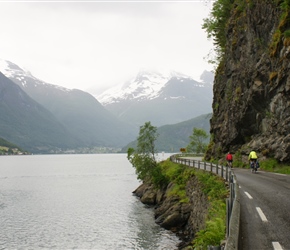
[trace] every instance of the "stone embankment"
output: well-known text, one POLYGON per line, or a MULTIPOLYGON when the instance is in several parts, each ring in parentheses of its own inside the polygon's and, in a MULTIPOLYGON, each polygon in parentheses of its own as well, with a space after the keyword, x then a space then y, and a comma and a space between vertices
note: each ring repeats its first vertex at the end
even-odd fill
POLYGON ((139 186, 133 193, 140 198, 141 202, 154 207, 155 213, 155 220, 157 224, 166 229, 173 231, 182 241, 177 248, 181 249, 185 249, 192 241, 196 232, 197 232, 205 227, 205 221, 209 205, 207 196, 202 191, 196 177, 192 177, 188 182, 186 186, 187 197, 189 197, 190 201, 189 203, 182 203, 177 196, 170 194, 175 185, 171 182, 164 190, 157 190, 150 184, 144 183, 139 186))

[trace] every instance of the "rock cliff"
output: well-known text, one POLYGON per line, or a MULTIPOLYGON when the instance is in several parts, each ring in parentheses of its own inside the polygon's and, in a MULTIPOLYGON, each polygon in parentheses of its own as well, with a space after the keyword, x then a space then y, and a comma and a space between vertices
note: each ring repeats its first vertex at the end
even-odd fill
POLYGON ((289 0, 252 0, 244 1, 232 0, 231 14, 226 26, 226 43, 222 59, 217 67, 214 82, 213 116, 211 120, 211 128, 212 140, 205 158, 222 158, 227 151, 239 152, 245 157, 252 148, 257 151, 260 156, 276 158, 279 162, 290 162, 290 37, 289 0))
POLYGON ((166 229, 173 231, 179 236, 182 241, 178 247, 180 249, 184 249, 193 240, 195 233, 204 228, 205 226, 205 221, 209 205, 207 197, 201 189, 197 177, 193 177, 187 182, 186 189, 186 193, 190 200, 190 203, 181 203, 178 197, 169 194, 175 184, 171 183, 164 190, 156 190, 152 185, 144 183, 137 188, 133 193, 140 198, 141 202, 145 204, 154 206, 155 212, 155 220, 157 224, 166 229))

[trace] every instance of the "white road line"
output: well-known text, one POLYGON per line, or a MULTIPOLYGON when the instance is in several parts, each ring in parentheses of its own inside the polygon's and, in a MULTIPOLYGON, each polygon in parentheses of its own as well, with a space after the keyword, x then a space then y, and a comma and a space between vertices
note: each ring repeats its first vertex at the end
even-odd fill
POLYGON ((280 242, 272 242, 272 243, 274 250, 283 250, 283 249, 279 243, 280 242))
POLYGON ((286 174, 274 173, 277 175, 284 176, 288 176, 286 174))
POLYGON ((262 221, 267 222, 268 222, 268 221, 266 217, 262 211, 259 207, 256 207, 256 209, 262 221))
POLYGON ((253 197, 247 192, 244 193, 247 195, 249 199, 253 199, 253 197))

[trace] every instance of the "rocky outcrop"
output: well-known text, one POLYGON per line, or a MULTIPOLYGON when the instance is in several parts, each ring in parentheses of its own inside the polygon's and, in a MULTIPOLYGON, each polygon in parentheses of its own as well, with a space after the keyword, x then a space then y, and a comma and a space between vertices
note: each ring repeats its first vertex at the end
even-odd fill
POLYGON ((172 189, 174 188, 174 184, 170 183, 167 187, 162 190, 157 190, 152 185, 144 183, 139 186, 133 193, 140 198, 141 202, 145 204, 154 206, 155 212, 155 222, 164 228, 175 232, 183 242, 179 245, 179 249, 185 248, 192 240, 196 232, 197 232, 205 227, 205 221, 209 205, 207 196, 202 192, 200 186, 196 177, 192 177, 188 182, 186 186, 186 192, 190 202, 181 202, 179 197, 171 194, 172 189))
POLYGON ((228 23, 226 32, 227 38, 224 56, 216 71, 214 83, 213 116, 211 120, 211 133, 213 138, 206 155, 206 159, 223 157, 226 152, 230 150, 234 152, 239 151, 245 156, 253 149, 257 151, 260 156, 276 158, 279 162, 290 162, 290 31, 289 10, 281 9, 281 3, 287 1, 259 0, 237 1, 232 5, 231 17, 228 23))

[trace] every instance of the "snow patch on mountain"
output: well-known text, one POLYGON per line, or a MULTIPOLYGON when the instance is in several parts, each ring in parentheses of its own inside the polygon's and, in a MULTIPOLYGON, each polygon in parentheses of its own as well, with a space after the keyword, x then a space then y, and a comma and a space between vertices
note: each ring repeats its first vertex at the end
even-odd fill
POLYGON ((15 64, 6 60, 0 59, 0 71, 8 78, 14 78, 19 80, 20 81, 24 81, 26 77, 30 77, 31 78, 36 79, 36 78, 32 76, 30 72, 21 68, 15 64))
MULTIPOLYGON (((105 106, 112 103, 117 103, 121 101, 128 100, 135 100, 139 101, 144 100, 151 100, 159 97, 162 90, 165 86, 168 81, 174 77, 178 79, 182 82, 186 79, 191 79, 190 77, 180 73, 172 71, 168 72, 162 72, 162 73, 151 71, 141 71, 137 76, 124 84, 109 89, 104 92, 100 95, 96 96, 96 99, 105 106)), ((198 87, 203 87, 202 83, 198 87)), ((170 97, 173 98, 181 98, 177 96, 178 97, 170 97)))
POLYGON ((9 61, 0 58, 0 72, 13 81, 14 80, 16 80, 21 83, 21 84, 25 89, 29 83, 27 82, 32 82, 34 83, 34 87, 36 87, 39 85, 45 85, 59 89, 63 91, 71 91, 71 90, 60 86, 47 83, 40 80, 35 77, 28 71, 9 61))

